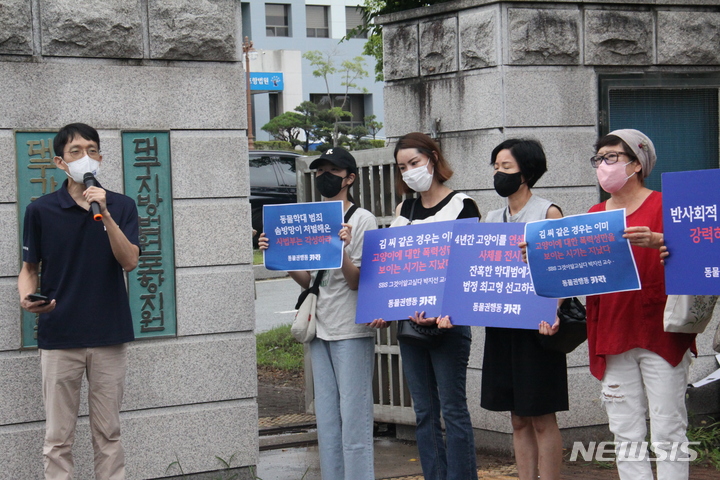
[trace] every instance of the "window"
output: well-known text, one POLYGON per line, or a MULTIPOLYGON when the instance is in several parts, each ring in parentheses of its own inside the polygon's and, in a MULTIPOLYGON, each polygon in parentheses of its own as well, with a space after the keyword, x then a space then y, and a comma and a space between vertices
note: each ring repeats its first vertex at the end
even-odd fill
POLYGON ((281 4, 265 4, 266 14, 266 35, 270 37, 290 37, 289 24, 289 5, 281 4))
POLYGON ((329 33, 328 13, 329 7, 325 6, 306 6, 307 37, 329 38, 329 33))
POLYGON ((242 38, 246 37, 253 38, 253 33, 252 26, 250 20, 251 16, 250 9, 250 4, 242 1, 241 6, 242 28, 242 38))
POLYGON ((720 79, 709 76, 696 75, 692 80, 680 75, 667 74, 662 76, 639 78, 632 76, 601 76, 601 133, 605 134, 617 129, 632 128, 644 132, 654 143, 658 157, 657 163, 649 177, 645 179, 645 186, 653 190, 661 191, 661 173, 666 172, 718 168, 719 156, 718 88, 720 79))
MULTIPOLYGON (((357 27, 361 27, 365 25, 363 17, 364 12, 362 7, 359 6, 355 7, 345 7, 346 23, 346 34, 349 35, 351 30, 357 27)), ((367 38, 367 32, 355 34, 352 38, 367 38)))
POLYGON ((283 113, 281 106, 281 96, 277 93, 269 93, 268 98, 269 96, 269 115, 271 119, 276 117, 283 113))
MULTIPOLYGON (((345 103, 343 110, 353 113, 351 118, 343 118, 340 123, 351 127, 364 125, 365 109, 365 95, 361 94, 349 94, 345 103)), ((310 101, 320 106, 324 109, 328 107, 326 94, 310 94, 310 101)), ((333 94, 332 97, 334 102, 334 106, 338 107, 342 106, 344 95, 338 94, 333 94)))

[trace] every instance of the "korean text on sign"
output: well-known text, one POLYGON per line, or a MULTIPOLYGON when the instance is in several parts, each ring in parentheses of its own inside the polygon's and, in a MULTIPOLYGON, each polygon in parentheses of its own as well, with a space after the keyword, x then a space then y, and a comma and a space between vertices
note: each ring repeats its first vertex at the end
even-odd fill
POLYGON ((416 311, 425 311, 427 316, 437 316, 444 308, 442 291, 446 280, 448 264, 453 243, 453 227, 457 224, 471 222, 477 223, 476 219, 429 223, 375 230, 366 232, 363 247, 363 263, 361 269, 356 323, 368 323, 379 317, 389 321, 406 319, 416 311))
POLYGON ((558 298, 640 289, 639 276, 628 240, 622 238, 625 227, 625 209, 570 216, 559 219, 545 220, 526 223, 525 234, 528 244, 527 249, 528 263, 537 294, 545 297, 558 298))
POLYGON ((453 251, 444 288, 444 302, 446 306, 442 313, 449 315, 453 324, 536 329, 541 321, 553 322, 557 305, 557 300, 536 296, 531 278, 529 268, 522 260, 521 249, 517 246, 523 239, 524 223, 482 223, 457 225, 454 230, 453 251))
POLYGON ((335 269, 341 267, 343 251, 342 242, 338 236, 343 218, 343 202, 339 201, 276 205, 267 205, 263 207, 264 227, 270 245, 264 254, 265 267, 271 270, 304 270, 335 269))
POLYGON ((720 295, 720 222, 718 222, 718 206, 720 202, 720 169, 709 170, 662 173, 663 197, 663 215, 664 241, 671 255, 665 260, 666 292, 671 294, 720 295))

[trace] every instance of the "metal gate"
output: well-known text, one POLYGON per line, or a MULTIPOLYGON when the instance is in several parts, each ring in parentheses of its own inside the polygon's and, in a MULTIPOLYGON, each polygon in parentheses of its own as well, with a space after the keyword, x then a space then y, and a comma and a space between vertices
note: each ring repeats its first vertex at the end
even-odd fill
MULTIPOLYGON (((375 350, 375 369, 373 383, 375 421, 411 425, 415 425, 415 415, 411 405, 411 397, 403 375, 400 353, 396 338, 397 327, 396 322, 391 322, 391 327, 377 332, 375 350)), ((407 197, 398 193, 395 186, 396 171, 392 148, 386 147, 379 149, 352 151, 358 166, 358 178, 351 189, 351 193, 357 205, 370 211, 376 216, 379 228, 385 228, 389 226, 393 218, 395 207, 407 197)), ((298 202, 307 202, 320 201, 321 197, 315 186, 314 172, 309 169, 309 164, 317 157, 301 157, 296 160, 297 176, 297 194, 298 202)), ((309 355, 305 355, 306 401, 306 409, 310 414, 313 409, 313 386, 309 355)))

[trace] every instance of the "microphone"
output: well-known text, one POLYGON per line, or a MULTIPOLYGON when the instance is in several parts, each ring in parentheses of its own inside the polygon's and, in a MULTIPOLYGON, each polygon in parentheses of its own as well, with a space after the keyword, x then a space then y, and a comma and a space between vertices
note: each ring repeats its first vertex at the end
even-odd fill
MULTIPOLYGON (((93 186, 97 186, 97 181, 94 176, 91 172, 86 172, 83 177, 83 181, 86 188, 93 186)), ((94 221, 101 221, 103 217, 100 212, 100 208, 98 202, 92 201, 90 205, 93 215, 94 221)))

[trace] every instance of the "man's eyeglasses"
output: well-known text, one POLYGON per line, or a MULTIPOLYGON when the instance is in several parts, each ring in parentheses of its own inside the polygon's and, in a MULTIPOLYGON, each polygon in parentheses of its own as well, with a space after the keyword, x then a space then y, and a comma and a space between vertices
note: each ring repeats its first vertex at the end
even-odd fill
POLYGON ((99 149, 92 147, 87 149, 77 148, 73 148, 64 153, 74 160, 77 160, 84 157, 86 153, 89 157, 96 159, 100 157, 100 153, 99 149))
MULTIPOLYGON (((619 159, 619 155, 624 155, 630 157, 630 155, 624 152, 610 152, 604 155, 596 155, 590 158, 590 161, 593 168, 598 168, 600 164, 604 161, 607 165, 611 165, 616 163, 619 159)), ((631 161, 634 159, 630 158, 631 161)))

